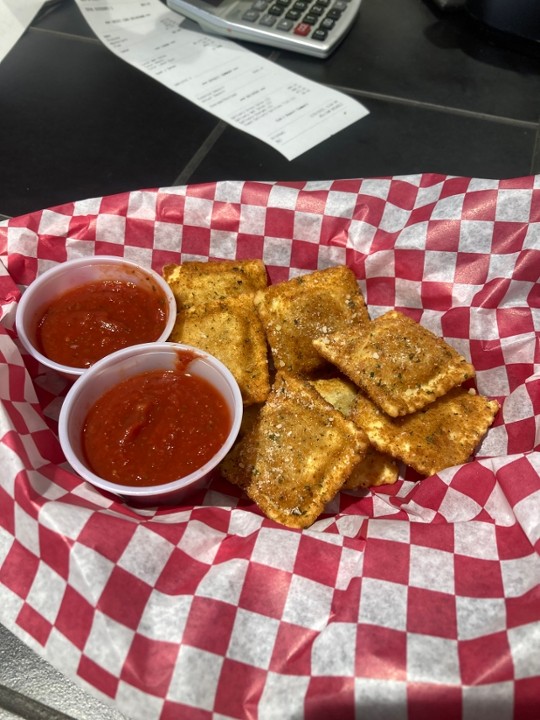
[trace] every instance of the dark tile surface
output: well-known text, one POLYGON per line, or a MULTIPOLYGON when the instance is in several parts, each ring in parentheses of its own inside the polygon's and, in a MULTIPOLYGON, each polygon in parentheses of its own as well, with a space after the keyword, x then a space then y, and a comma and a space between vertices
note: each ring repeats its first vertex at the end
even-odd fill
POLYGON ((460 115, 420 106, 370 98, 362 100, 371 114, 304 154, 291 163, 271 148, 231 128, 226 130, 191 175, 191 182, 207 182, 217 178, 238 179, 277 179, 290 180, 385 176, 427 172, 489 178, 516 177, 531 172, 536 129, 481 119, 473 115, 460 115))
POLYGON ((346 91, 368 107, 370 115, 291 162, 264 143, 226 125, 123 62, 98 42, 73 0, 63 0, 42 12, 0 66, 0 213, 12 216, 71 200, 144 187, 235 178, 258 179, 306 179, 436 172, 487 177, 509 177, 534 173, 540 169, 538 134, 540 114, 540 51, 533 45, 486 30, 462 10, 444 12, 427 0, 364 0, 355 26, 335 54, 324 61, 257 46, 257 51, 287 68, 313 80, 346 91))
POLYGON ((434 5, 418 0, 364 0, 356 23, 338 51, 323 64, 291 53, 283 53, 278 61, 282 65, 316 81, 368 93, 375 93, 413 101, 536 123, 540 117, 540 50, 537 57, 518 53, 486 31, 464 11, 444 13, 437 11, 434 5))
POLYGON ((60 0, 59 2, 43 9, 34 20, 31 27, 66 33, 79 36, 91 38, 95 38, 94 34, 85 20, 76 4, 70 0, 60 0))
POLYGON ((0 65, 0 96, 6 106, 0 116, 0 155, 3 159, 0 175, 0 212, 13 215, 72 200, 142 187, 171 184, 216 124, 215 118, 121 61, 97 42, 32 29, 24 36, 0 65))

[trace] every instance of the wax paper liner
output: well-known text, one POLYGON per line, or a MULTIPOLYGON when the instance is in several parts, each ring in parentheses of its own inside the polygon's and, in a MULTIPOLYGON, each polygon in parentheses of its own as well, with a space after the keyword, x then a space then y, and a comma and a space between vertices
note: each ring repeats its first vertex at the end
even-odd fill
POLYGON ((538 332, 540 296, 540 176, 500 181, 428 175, 291 183, 231 182, 147 190, 71 203, 10 220, 0 225, 2 322, 0 338, 2 411, 0 421, 0 618, 4 624, 64 673, 129 716, 137 718, 395 718, 538 718, 540 711, 540 458, 538 451, 540 396, 538 332), (310 530, 294 531, 269 521, 233 487, 218 478, 184 506, 144 511, 132 509, 84 484, 66 465, 56 437, 56 420, 67 384, 23 354, 13 324, 20 292, 44 269, 70 258, 96 253, 122 255, 161 270, 164 263, 207 258, 263 258, 272 282, 344 262, 355 270, 373 318, 392 306, 404 310, 449 341, 476 364, 478 391, 501 400, 502 410, 472 462, 421 481, 406 475, 394 486, 370 492, 340 493, 310 530))

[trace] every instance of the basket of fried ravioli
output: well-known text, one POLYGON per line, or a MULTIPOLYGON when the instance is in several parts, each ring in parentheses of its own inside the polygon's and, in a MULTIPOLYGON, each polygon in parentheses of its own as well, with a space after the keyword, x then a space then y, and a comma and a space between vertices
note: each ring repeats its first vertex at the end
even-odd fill
POLYGON ((288 527, 303 528, 312 525, 338 491, 392 484, 398 479, 403 463, 424 477, 468 461, 500 410, 497 401, 479 395, 471 386, 475 368, 448 343, 402 312, 391 310, 372 320, 352 269, 338 265, 270 285, 262 260, 221 261, 165 265, 163 272, 177 299, 178 315, 170 340, 197 346, 223 360, 238 381, 244 401, 244 421, 238 441, 221 465, 222 476, 245 492, 267 517, 288 527))

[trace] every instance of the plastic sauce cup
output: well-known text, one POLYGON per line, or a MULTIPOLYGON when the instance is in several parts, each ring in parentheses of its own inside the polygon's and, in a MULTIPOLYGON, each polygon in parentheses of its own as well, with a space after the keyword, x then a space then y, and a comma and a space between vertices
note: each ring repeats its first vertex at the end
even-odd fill
POLYGON ((86 481, 99 489, 113 494, 132 504, 147 506, 176 503, 189 494, 203 486, 231 448, 238 435, 243 412, 242 398, 238 384, 231 373, 222 362, 202 350, 178 343, 161 342, 141 344, 117 351, 96 362, 74 383, 67 394, 61 409, 59 420, 59 436, 61 447, 71 467, 86 481), (220 393, 227 405, 231 419, 231 426, 225 442, 214 456, 200 468, 190 474, 167 483, 149 486, 130 486, 111 482, 96 475, 90 468, 83 452, 82 441, 83 426, 89 411, 99 397, 116 385, 129 378, 153 370, 174 370, 181 352, 197 356, 188 364, 188 372, 206 380, 220 393))
POLYGON ((34 280, 24 292, 18 305, 16 316, 16 326, 19 339, 29 354, 45 366, 56 371, 69 380, 74 380, 81 376, 87 369, 67 366, 54 361, 44 355, 39 348, 37 342, 37 324, 41 315, 52 302, 68 291, 89 283, 102 280, 116 280, 128 282, 150 289, 158 289, 166 300, 167 313, 165 327, 156 342, 164 341, 169 337, 175 322, 177 311, 176 301, 170 287, 159 274, 134 262, 119 257, 102 255, 66 261, 45 272, 34 280))

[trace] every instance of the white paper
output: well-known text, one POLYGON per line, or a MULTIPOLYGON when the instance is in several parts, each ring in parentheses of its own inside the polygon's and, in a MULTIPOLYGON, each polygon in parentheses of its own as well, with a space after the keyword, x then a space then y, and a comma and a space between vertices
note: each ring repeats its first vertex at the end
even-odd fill
POLYGON ((75 0, 93 31, 107 47, 125 61, 229 124, 267 143, 291 160, 368 114, 367 108, 347 96, 296 75, 228 40, 181 28, 182 17, 156 0, 75 0))
POLYGON ((40 8, 45 4, 44 0, 0 0, 0 61, 6 56, 22 35, 30 24, 40 8))

